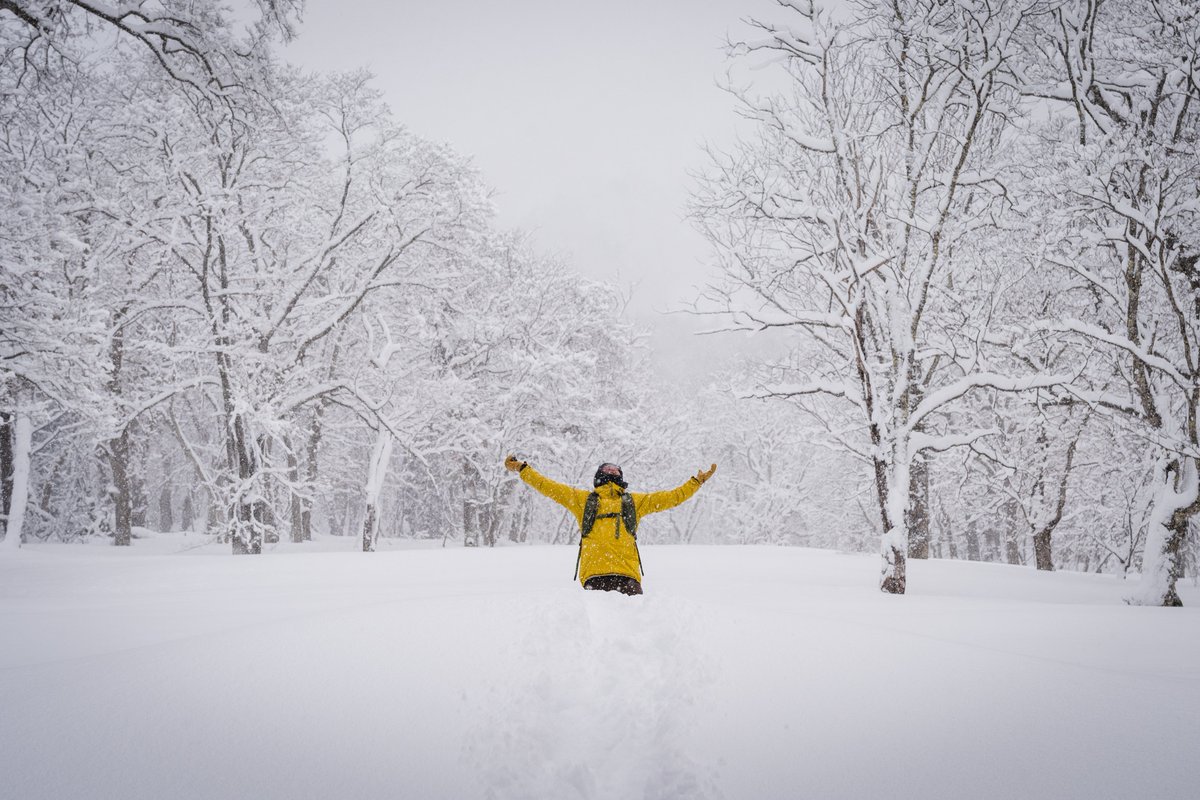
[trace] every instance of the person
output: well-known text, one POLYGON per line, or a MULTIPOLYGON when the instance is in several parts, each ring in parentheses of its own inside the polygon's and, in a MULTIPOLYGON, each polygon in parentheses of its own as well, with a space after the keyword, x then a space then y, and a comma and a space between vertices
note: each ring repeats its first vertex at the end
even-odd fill
POLYGON ((517 473, 525 483, 571 512, 580 526, 581 537, 575 575, 586 589, 617 591, 630 595, 641 595, 643 573, 636 540, 638 524, 645 515, 673 508, 688 500, 716 471, 716 463, 707 470, 702 470, 675 489, 647 493, 629 492, 620 466, 607 462, 600 465, 593 477, 593 490, 578 489, 555 481, 534 470, 528 463, 509 455, 505 460, 505 468, 517 473))

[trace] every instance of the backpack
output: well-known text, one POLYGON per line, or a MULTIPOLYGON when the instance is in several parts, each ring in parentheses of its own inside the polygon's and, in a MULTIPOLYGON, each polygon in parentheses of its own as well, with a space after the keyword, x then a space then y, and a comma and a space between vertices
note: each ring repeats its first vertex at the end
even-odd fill
MULTIPOLYGON (((582 538, 590 534, 597 518, 610 518, 621 517, 625 527, 636 540, 636 531, 638 522, 632 497, 627 493, 622 494, 622 508, 620 513, 597 514, 599 499, 598 493, 594 491, 589 494, 585 504, 582 523, 582 538)), ((620 530, 618 525, 617 532, 618 538, 620 530)))
MULTIPOLYGON (((620 517, 626 529, 634 539, 634 546, 637 553, 639 570, 644 574, 636 541, 636 534, 638 523, 633 497, 627 493, 622 493, 622 507, 620 513, 598 514, 599 496, 597 492, 593 491, 589 493, 585 504, 581 528, 581 535, 574 579, 578 579, 578 573, 581 560, 583 539, 590 535, 598 518, 613 518, 620 517)), ((619 537, 621 526, 617 525, 617 537, 619 537)))

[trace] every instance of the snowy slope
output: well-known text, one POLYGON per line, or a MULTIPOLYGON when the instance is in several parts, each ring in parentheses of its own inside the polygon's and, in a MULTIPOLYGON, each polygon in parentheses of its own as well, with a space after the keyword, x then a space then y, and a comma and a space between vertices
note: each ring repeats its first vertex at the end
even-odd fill
POLYGON ((638 598, 581 591, 570 582, 575 553, 572 547, 403 549, 364 555, 337 539, 236 559, 215 546, 187 549, 187 538, 163 536, 136 541, 132 551, 100 546, 32 545, 0 561, 0 798, 596 798, 1200 798, 1200 591, 1188 582, 1182 610, 1129 607, 1120 602, 1129 587, 1114 578, 955 562, 913 563, 906 598, 877 592, 875 557, 781 548, 645 547, 648 595, 638 598))

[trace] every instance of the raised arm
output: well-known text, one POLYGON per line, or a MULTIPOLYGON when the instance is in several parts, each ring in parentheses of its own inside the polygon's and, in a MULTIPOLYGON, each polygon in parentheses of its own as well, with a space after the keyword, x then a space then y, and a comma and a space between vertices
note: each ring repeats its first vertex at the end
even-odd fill
POLYGON ((709 470, 701 470, 682 485, 674 489, 648 493, 632 493, 636 511, 638 517, 672 508, 681 504, 692 497, 704 482, 708 480, 715 471, 717 465, 713 464, 709 470))
POLYGON ((525 462, 519 461, 511 455, 505 459, 505 466, 512 471, 517 472, 523 481, 539 492, 568 509, 577 519, 581 520, 586 502, 588 492, 553 480, 539 473, 525 462))

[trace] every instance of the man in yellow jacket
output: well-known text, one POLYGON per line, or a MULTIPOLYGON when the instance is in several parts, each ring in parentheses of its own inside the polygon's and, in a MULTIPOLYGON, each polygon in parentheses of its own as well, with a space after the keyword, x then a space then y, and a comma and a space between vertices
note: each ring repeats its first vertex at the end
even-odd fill
POLYGON ((614 590, 630 595, 641 594, 642 569, 636 541, 638 523, 644 515, 673 508, 689 499, 715 473, 715 463, 707 471, 702 470, 675 489, 648 493, 628 492, 620 466, 609 463, 601 464, 594 476, 592 491, 571 487, 543 476, 527 464, 510 455, 505 460, 506 468, 519 474, 523 481, 572 513, 580 526, 581 536, 577 575, 585 589, 614 590))

